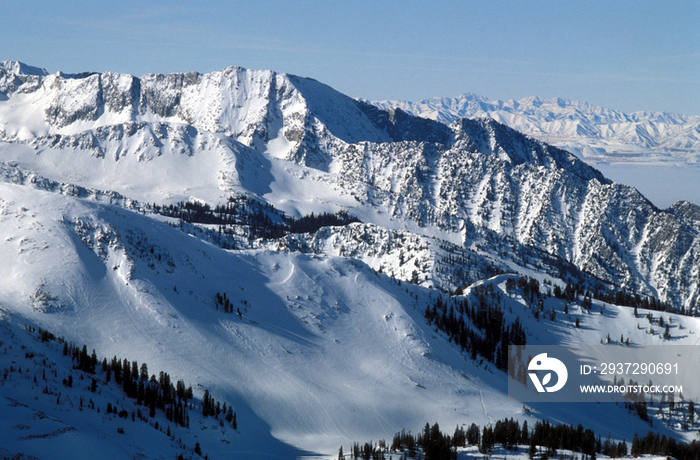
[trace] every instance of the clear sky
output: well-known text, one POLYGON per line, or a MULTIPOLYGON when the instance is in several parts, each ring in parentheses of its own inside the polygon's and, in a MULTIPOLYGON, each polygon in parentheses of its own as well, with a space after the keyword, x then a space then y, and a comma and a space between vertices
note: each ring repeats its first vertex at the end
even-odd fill
POLYGON ((501 100, 532 96, 569 98, 626 111, 664 111, 700 115, 700 0, 510 1, 489 0, 319 1, 314 0, 178 1, 24 0, 20 2, 3 2, 0 57, 46 68, 49 72, 112 71, 136 74, 190 71, 209 72, 233 65, 254 69, 267 69, 315 78, 350 96, 371 99, 419 100, 436 96, 455 96, 466 91, 501 100))

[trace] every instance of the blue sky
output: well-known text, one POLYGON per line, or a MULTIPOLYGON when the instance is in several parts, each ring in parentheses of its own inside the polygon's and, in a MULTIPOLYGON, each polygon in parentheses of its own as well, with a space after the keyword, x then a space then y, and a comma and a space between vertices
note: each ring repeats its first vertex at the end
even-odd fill
POLYGON ((531 96, 570 98, 625 111, 665 111, 700 115, 700 4, 697 0, 659 1, 525 1, 351 1, 341 2, 306 0, 207 1, 193 2, 169 1, 28 1, 4 3, 1 57, 47 68, 48 72, 113 71, 134 74, 191 71, 209 72, 233 65, 256 69, 269 69, 315 78, 352 97, 415 100, 436 96, 455 96, 466 91, 501 100, 531 96))

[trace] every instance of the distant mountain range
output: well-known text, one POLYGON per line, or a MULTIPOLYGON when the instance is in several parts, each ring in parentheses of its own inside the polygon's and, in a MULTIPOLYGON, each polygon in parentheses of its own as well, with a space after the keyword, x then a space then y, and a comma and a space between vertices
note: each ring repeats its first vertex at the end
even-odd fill
POLYGON ((399 108, 411 114, 449 124, 460 118, 491 118, 521 132, 570 151, 592 162, 638 162, 661 163, 667 162, 696 164, 700 162, 700 116, 691 116, 661 112, 635 112, 628 114, 620 111, 594 106, 585 102, 562 99, 545 99, 534 97, 507 101, 493 100, 469 92, 453 98, 434 98, 417 102, 395 101, 370 101, 382 109, 399 108))

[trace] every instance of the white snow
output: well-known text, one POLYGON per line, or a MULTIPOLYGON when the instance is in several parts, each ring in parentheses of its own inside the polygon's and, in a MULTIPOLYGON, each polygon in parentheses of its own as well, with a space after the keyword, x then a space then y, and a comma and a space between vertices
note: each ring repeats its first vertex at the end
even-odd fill
MULTIPOLYGON (((88 343, 103 356, 119 355, 147 363, 153 369, 166 369, 174 378, 199 383, 236 408, 243 436, 217 449, 210 447, 208 453, 262 455, 261 437, 267 433, 298 449, 329 455, 357 440, 388 438, 403 428, 418 430, 429 420, 437 420, 444 428, 467 422, 485 425, 492 419, 515 416, 525 419, 534 416, 521 413, 522 405, 507 400, 504 375, 490 366, 482 367, 460 354, 441 333, 436 334, 425 323, 421 315, 431 296, 430 291, 375 275, 361 263, 342 258, 262 251, 226 252, 196 240, 162 223, 118 208, 10 184, 0 184, 2 211, 0 234, 3 238, 1 277, 4 281, 0 303, 21 321, 29 321, 77 343, 88 343), (225 291, 243 317, 215 310, 214 293, 225 291), (55 300, 41 303, 38 291, 55 300)), ((606 315, 579 313, 574 307, 569 318, 560 313, 557 322, 537 321, 527 313, 518 297, 510 300, 504 292, 508 320, 521 316, 532 343, 596 343, 607 334, 617 338, 622 333, 636 344, 661 343, 660 338, 635 329, 630 309, 606 306, 606 315), (574 317, 580 317, 585 328, 573 328, 574 317)), ((630 418, 629 425, 609 424, 591 414, 541 409, 541 415, 568 423, 582 423, 600 432, 613 430, 613 435, 630 439, 634 430, 643 430, 643 422, 630 418)), ((668 315, 685 331, 675 343, 695 343, 700 329, 697 319, 668 315)), ((564 309, 561 300, 546 301, 546 308, 564 309)), ((502 288, 505 277, 489 281, 502 288)))

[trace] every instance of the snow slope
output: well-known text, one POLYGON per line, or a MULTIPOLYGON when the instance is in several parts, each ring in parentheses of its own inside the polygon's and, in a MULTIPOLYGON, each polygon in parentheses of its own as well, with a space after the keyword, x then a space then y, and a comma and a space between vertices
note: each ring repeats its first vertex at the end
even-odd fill
MULTIPOLYGON (((0 401, 2 444, 0 448, 0 458, 43 459, 92 459, 97 457, 116 459, 171 459, 180 454, 190 458, 198 442, 206 453, 209 447, 216 448, 218 444, 235 442, 243 433, 203 418, 197 410, 190 411, 190 430, 169 422, 163 413, 158 410, 154 417, 149 417, 149 409, 124 396, 122 389, 113 379, 107 380, 104 371, 92 374, 75 369, 73 362, 62 353, 63 346, 55 340, 41 341, 41 335, 31 325, 4 308, 1 312, 0 336, 4 352, 0 356, 0 366, 3 370, 0 380, 1 395, 0 401), (126 416, 119 416, 117 412, 124 412, 126 416)), ((289 456, 302 454, 290 449, 289 456)), ((155 376, 160 372, 151 368, 155 376)), ((265 441, 275 443, 274 438, 265 441)))
MULTIPOLYGON (((254 459, 289 455, 292 448, 328 455, 355 440, 389 438, 403 427, 418 429, 428 420, 437 420, 444 426, 473 422, 483 425, 504 417, 542 417, 586 426, 627 439, 646 425, 633 417, 624 425, 599 419, 595 411, 576 414, 565 408, 535 408, 531 414, 522 414, 522 404, 507 401, 504 373, 471 361, 425 324, 421 313, 438 293, 397 282, 351 259, 262 250, 226 252, 145 216, 109 204, 7 183, 0 185, 1 207, 0 232, 3 236, 0 303, 14 321, 40 326, 77 343, 88 343, 103 356, 129 356, 156 369, 167 369, 175 378, 200 384, 237 410, 241 435, 228 444, 207 448, 213 459, 238 453, 254 459), (224 292, 241 313, 241 317, 215 308, 215 293, 224 292), (264 440, 268 433, 285 444, 264 440)), ((511 311, 508 318, 522 317, 532 343, 597 343, 605 334, 629 336, 635 343, 660 343, 660 339, 635 330, 629 319, 630 309, 607 306, 605 316, 572 311, 571 318, 549 324, 537 322, 517 296, 505 302, 511 311), (572 328, 574 317, 581 316, 585 329, 572 328)), ((672 315, 674 324, 685 326, 676 343, 695 343, 700 327, 696 319, 672 315)), ((563 309, 562 302, 554 299, 546 307, 563 309)), ((490 281, 502 290, 504 276, 490 281)), ((630 417, 620 407, 619 417, 630 417)))
MULTIPOLYGON (((328 454, 350 440, 380 435, 388 437, 402 426, 416 426, 437 413, 446 413, 450 425, 473 410, 470 400, 484 387, 478 373, 466 380, 461 368, 469 368, 459 354, 442 345, 439 359, 431 357, 432 347, 410 292, 425 300, 428 293, 377 278, 368 268, 343 259, 311 257, 299 254, 266 252, 233 254, 199 242, 168 226, 131 212, 14 185, 3 185, 3 260, 12 261, 1 269, 5 281, 1 302, 23 318, 79 343, 89 343, 103 355, 132 356, 154 368, 169 369, 174 377, 201 384, 237 409, 241 431, 250 422, 253 439, 236 443, 227 452, 244 452, 261 443, 254 429, 264 422, 274 437, 304 449, 328 454), (215 310, 214 293, 224 292, 242 312, 242 318, 215 310), (407 399, 416 403, 409 408, 397 406, 394 401, 407 399)), ((503 388, 483 391, 490 398, 502 397, 503 388)), ((518 407, 496 409, 494 415, 516 412, 518 407)))

